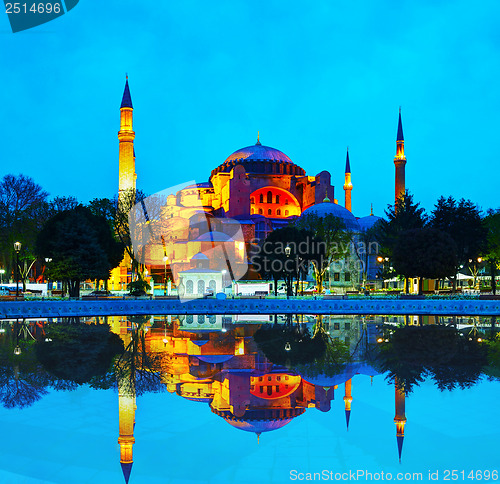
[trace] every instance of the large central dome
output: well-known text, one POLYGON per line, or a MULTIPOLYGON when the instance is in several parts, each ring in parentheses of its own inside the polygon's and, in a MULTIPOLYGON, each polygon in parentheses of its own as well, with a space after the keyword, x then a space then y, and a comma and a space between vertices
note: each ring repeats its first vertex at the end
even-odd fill
POLYGON ((232 161, 248 161, 252 160, 257 161, 279 161, 292 163, 291 159, 281 151, 271 147, 265 146, 259 143, 254 145, 239 149, 233 153, 226 159, 224 163, 232 161))
POLYGON ((212 171, 211 177, 220 172, 229 172, 237 165, 241 164, 245 169, 246 173, 257 174, 275 174, 305 176, 305 170, 294 164, 290 158, 280 150, 267 146, 262 145, 259 141, 254 145, 248 146, 237 150, 230 155, 222 164, 212 171))

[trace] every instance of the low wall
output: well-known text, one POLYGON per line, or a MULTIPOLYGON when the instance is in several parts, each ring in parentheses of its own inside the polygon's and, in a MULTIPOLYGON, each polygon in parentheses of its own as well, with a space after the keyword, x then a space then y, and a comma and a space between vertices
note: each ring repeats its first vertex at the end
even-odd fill
POLYGON ((0 302, 0 318, 92 316, 145 314, 265 314, 348 314, 393 315, 405 314, 414 315, 425 314, 448 315, 500 315, 500 300, 392 300, 371 298, 366 300, 292 299, 229 299, 225 300, 199 299, 180 303, 179 299, 169 300, 126 299, 118 300, 18 301, 14 302, 8 301, 0 302))

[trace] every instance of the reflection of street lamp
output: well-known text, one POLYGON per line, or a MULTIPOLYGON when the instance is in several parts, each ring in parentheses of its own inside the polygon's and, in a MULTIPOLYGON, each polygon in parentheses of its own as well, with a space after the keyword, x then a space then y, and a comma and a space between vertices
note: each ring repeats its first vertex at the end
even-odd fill
POLYGON ((287 351, 290 351, 291 350, 291 346, 289 342, 288 341, 285 345, 284 349, 287 351))
POLYGON ((167 275, 167 264, 168 256, 165 255, 163 258, 164 266, 164 296, 166 296, 167 275))
POLYGON ((5 269, 0 269, 0 280, 3 284, 3 276, 5 273, 5 269))
MULTIPOLYGON (((286 249, 285 247, 285 252, 287 259, 289 258, 291 251, 291 249, 287 243, 286 249)), ((289 289, 288 284, 286 284, 287 294, 287 299, 289 299, 289 289)))
POLYGON ((223 291, 225 295, 226 289, 225 276, 227 272, 226 268, 221 271, 222 273, 222 281, 223 291))
POLYGON ((19 253, 21 249, 21 243, 19 242, 15 242, 14 245, 14 249, 16 253, 16 299, 19 295, 19 253))

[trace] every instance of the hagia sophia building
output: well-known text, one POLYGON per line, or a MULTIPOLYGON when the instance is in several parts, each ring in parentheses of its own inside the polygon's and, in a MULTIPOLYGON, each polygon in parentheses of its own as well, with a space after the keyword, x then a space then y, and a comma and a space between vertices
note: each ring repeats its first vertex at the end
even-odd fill
MULTIPOLYGON (((185 187, 174 195, 170 195, 162 210, 162 222, 166 233, 172 233, 168 226, 179 218, 190 219, 192 227, 196 225, 196 218, 213 217, 214 223, 209 230, 227 234, 225 228, 218 228, 216 221, 227 219, 236 220, 242 231, 245 243, 252 241, 261 241, 273 230, 286 226, 292 221, 304 214, 313 213, 320 215, 332 214, 343 220, 347 229, 359 233, 372 227, 380 218, 372 214, 359 218, 351 212, 351 193, 353 188, 348 150, 346 155, 344 193, 344 206, 338 203, 331 180, 331 174, 325 170, 313 176, 307 175, 304 169, 297 165, 282 151, 262 144, 258 136, 255 144, 236 150, 211 171, 208 181, 185 187)), ((202 241, 213 241, 213 237, 199 232, 187 229, 184 233, 178 233, 170 240, 162 239, 162 245, 150 249, 149 259, 150 273, 162 274, 164 256, 169 256, 169 260, 185 261, 175 270, 180 271, 193 267, 192 258, 201 252, 202 241)), ((133 105, 127 76, 120 109, 119 152, 119 196, 128 190, 136 188, 135 159, 133 121, 133 105)), ((395 189, 395 199, 405 192, 405 168, 404 141, 400 109, 397 134, 395 189)), ((114 270, 111 281, 111 289, 121 289, 127 282, 127 270, 125 266, 114 270)), ((238 259, 238 252, 243 245, 236 243, 232 260, 238 259)), ((372 267, 367 279, 374 279, 377 267, 372 267)), ((340 274, 334 280, 342 280, 340 274)))

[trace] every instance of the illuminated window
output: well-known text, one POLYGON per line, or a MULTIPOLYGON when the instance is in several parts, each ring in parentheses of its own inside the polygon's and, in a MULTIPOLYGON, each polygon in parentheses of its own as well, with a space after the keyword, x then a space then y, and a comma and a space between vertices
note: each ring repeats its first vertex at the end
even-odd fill
POLYGON ((336 282, 340 281, 340 273, 336 272, 338 273, 334 273, 334 281, 338 281, 336 282))
POLYGON ((276 213, 277 215, 281 215, 281 210, 279 209, 277 209, 276 213))
POLYGON ((285 216, 288 216, 289 215, 289 211, 287 210, 285 210, 285 216))
POLYGON ((334 323, 334 330, 340 330, 340 324, 338 323, 334 323))
POLYGON ((272 193, 273 192, 269 191, 267 193, 267 203, 272 203, 272 193))
POLYGON ((280 195, 277 195, 276 198, 276 203, 279 204, 280 202, 280 195))

